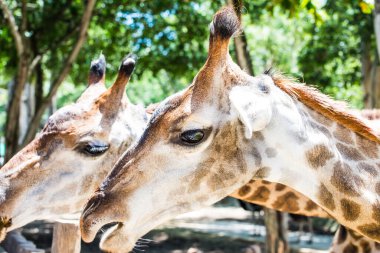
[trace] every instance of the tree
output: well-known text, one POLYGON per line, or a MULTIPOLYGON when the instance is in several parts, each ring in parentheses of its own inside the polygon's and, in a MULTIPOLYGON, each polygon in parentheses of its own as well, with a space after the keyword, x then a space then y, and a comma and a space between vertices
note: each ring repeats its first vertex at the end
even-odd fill
POLYGON ((42 12, 37 14, 36 10, 30 13, 27 1, 22 1, 20 6, 8 6, 4 0, 0 0, 0 6, 8 26, 8 28, 14 40, 16 55, 17 68, 7 110, 7 115, 5 129, 6 151, 5 160, 9 160, 11 156, 32 139, 38 129, 41 118, 46 109, 49 105, 58 88, 68 74, 85 40, 87 30, 95 3, 95 0, 89 0, 85 6, 80 22, 73 22, 66 26, 66 31, 60 34, 56 29, 55 24, 63 23, 69 16, 75 20, 78 13, 79 6, 75 6, 69 14, 65 16, 67 4, 57 3, 34 5, 42 12), (34 71, 36 71, 36 109, 25 137, 19 143, 19 121, 21 96, 25 86, 34 71), (45 54, 53 53, 61 43, 65 42, 69 39, 74 40, 70 46, 65 47, 65 50, 69 50, 67 57, 64 57, 63 64, 55 65, 56 70, 49 89, 47 96, 43 97, 43 76, 41 62, 45 54), (20 20, 16 20, 14 13, 21 8, 21 15, 20 20), (50 43, 42 44, 41 41, 48 39, 50 43), (54 19, 59 22, 53 24, 50 20, 54 19), (54 40, 51 38, 57 36, 54 40), (48 33, 48 37, 44 35, 48 33))
POLYGON ((344 3, 337 1, 326 1, 326 4, 318 11, 326 13, 323 22, 309 26, 308 31, 311 36, 301 53, 299 57, 299 66, 304 75, 305 80, 318 86, 325 92, 335 96, 340 99, 346 99, 351 100, 356 107, 363 107, 371 108, 379 106, 376 101, 380 101, 375 89, 378 85, 374 75, 376 71, 377 61, 376 47, 374 41, 374 34, 373 17, 371 14, 372 6, 364 1, 356 1, 352 0, 344 3))

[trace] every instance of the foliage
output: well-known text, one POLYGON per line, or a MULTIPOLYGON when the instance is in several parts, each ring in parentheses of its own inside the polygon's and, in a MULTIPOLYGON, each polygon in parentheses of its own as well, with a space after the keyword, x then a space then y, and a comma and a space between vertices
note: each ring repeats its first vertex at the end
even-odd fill
MULTIPOLYGON (((159 101, 190 83, 195 74, 203 64, 207 56, 208 25, 214 13, 225 1, 205 1, 197 0, 175 1, 170 0, 158 1, 121 1, 108 0, 97 2, 88 34, 88 38, 75 63, 69 77, 57 93, 57 103, 59 107, 75 100, 86 85, 87 73, 91 60, 101 52, 107 56, 107 85, 113 82, 122 57, 129 52, 135 53, 139 58, 137 67, 127 92, 133 102, 146 104, 159 101)), ((360 42, 364 39, 373 41, 372 15, 368 14, 374 7, 366 1, 336 1, 328 0, 323 6, 323 1, 307 0, 284 0, 268 1, 261 0, 244 2, 243 21, 251 57, 254 63, 255 73, 259 73, 269 66, 273 66, 284 73, 293 75, 306 82, 316 84, 326 92, 338 98, 351 100, 354 106, 361 106, 361 47, 360 42)), ((28 4, 28 16, 30 35, 35 44, 36 52, 47 52, 42 62, 44 77, 45 93, 51 77, 57 70, 57 66, 67 54, 73 39, 67 35, 75 31, 83 6, 80 0, 62 1, 48 1, 34 0, 28 4)), ((0 106, 2 113, 6 104, 6 85, 15 76, 15 48, 4 19, 0 17, 0 67, 2 71, 0 78, 0 106)), ((17 1, 9 1, 18 21, 21 17, 20 9, 17 1)), ((3 123, 4 112, 0 117, 0 123, 3 123)))
POLYGON ((245 14, 245 31, 251 48, 250 52, 255 68, 256 73, 260 73, 266 68, 271 67, 296 77, 302 81, 318 86, 322 91, 342 100, 348 100, 352 106, 358 108, 363 107, 363 92, 361 86, 362 82, 361 63, 362 52, 361 45, 362 40, 374 42, 374 37, 372 15, 368 14, 373 10, 373 5, 365 1, 336 1, 328 0, 324 3, 320 1, 305 0, 301 1, 285 0, 277 0, 275 1, 247 1, 245 14))
POLYGON ((78 59, 82 64, 76 64, 73 71, 73 80, 79 83, 86 79, 85 75, 92 57, 95 57, 101 50, 106 56, 108 64, 108 79, 112 82, 122 58, 126 54, 133 51, 138 57, 138 64, 136 68, 134 79, 140 79, 139 83, 144 82, 148 87, 134 86, 138 89, 131 91, 133 100, 146 103, 157 102, 169 94, 179 90, 186 86, 205 61, 207 54, 208 25, 214 12, 218 9, 222 2, 218 1, 203 1, 199 0, 187 1, 134 1, 119 5, 117 1, 103 1, 98 3, 89 32, 89 38, 78 59), (160 95, 149 91, 149 85, 156 91, 161 89, 164 93, 160 95), (141 90, 146 90, 151 95, 142 94, 141 90), (139 93, 139 97, 133 96, 139 93))
POLYGON ((323 9, 327 13, 326 20, 320 25, 311 25, 308 30, 311 36, 307 43, 299 55, 299 64, 304 75, 305 80, 310 80, 328 93, 336 96, 337 98, 350 100, 355 107, 362 106, 362 101, 363 94, 359 88, 362 82, 361 63, 361 58, 362 50, 361 43, 364 41, 374 41, 374 30, 373 26, 372 15, 363 12, 361 6, 356 0, 346 1, 327 1, 323 9))

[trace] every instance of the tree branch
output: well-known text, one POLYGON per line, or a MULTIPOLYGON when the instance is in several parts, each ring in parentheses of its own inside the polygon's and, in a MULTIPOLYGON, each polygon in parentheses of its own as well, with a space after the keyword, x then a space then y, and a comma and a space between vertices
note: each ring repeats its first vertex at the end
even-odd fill
MULTIPOLYGON (((235 47, 236 58, 238 65, 250 75, 254 76, 254 73, 252 61, 249 53, 248 46, 244 30, 241 30, 241 32, 239 36, 234 37, 234 41, 235 47)), ((237 15, 239 20, 241 21, 242 12, 243 4, 243 0, 227 0, 227 4, 232 5, 237 15)))
POLYGON ((64 64, 59 74, 56 79, 52 82, 48 95, 44 99, 41 105, 36 112, 31 121, 26 135, 24 138, 22 145, 26 145, 34 136, 38 129, 40 120, 41 120, 43 114, 50 104, 52 99, 56 93, 59 87, 64 80, 68 74, 71 68, 73 63, 77 57, 80 50, 85 40, 89 24, 91 19, 92 13, 96 0, 88 0, 86 8, 82 17, 81 22, 78 38, 70 54, 66 59, 64 64))
POLYGON ((63 36, 59 38, 54 42, 51 43, 48 48, 47 48, 40 50, 39 54, 43 55, 52 50, 54 50, 59 47, 63 44, 76 33, 80 31, 80 27, 76 26, 75 28, 63 36))
POLYGON ((374 17, 374 26, 375 34, 376 44, 378 56, 380 56, 380 0, 375 0, 374 17))
POLYGON ((40 61, 42 59, 42 55, 40 54, 38 55, 36 55, 36 56, 32 61, 29 67, 28 73, 28 77, 30 76, 36 66, 40 61))
POLYGON ((27 6, 26 6, 27 4, 25 0, 23 0, 22 3, 22 8, 21 6, 22 14, 22 18, 20 32, 23 33, 27 30, 28 23, 27 14, 27 6))
POLYGON ((15 41, 17 53, 19 58, 21 57, 24 51, 24 46, 22 41, 22 37, 20 33, 19 34, 19 29, 15 21, 15 19, 13 15, 4 1, 5 0, 0 0, 0 6, 3 12, 4 16, 7 21, 12 35, 15 41))

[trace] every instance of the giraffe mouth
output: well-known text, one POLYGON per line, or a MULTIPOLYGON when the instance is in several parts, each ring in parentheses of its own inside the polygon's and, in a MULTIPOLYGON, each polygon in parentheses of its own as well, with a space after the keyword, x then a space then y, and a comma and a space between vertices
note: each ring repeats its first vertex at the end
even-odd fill
POLYGON ((0 242, 4 240, 7 233, 8 227, 9 229, 12 225, 12 219, 7 217, 0 217, 0 242))

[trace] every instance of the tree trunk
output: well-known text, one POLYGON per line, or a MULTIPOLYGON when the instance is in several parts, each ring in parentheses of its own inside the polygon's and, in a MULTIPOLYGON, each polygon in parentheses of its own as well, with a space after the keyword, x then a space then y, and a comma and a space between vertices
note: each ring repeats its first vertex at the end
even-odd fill
POLYGON ((361 47, 362 55, 361 53, 362 73, 362 78, 364 93, 364 97, 363 99, 365 108, 380 108, 380 69, 379 65, 380 51, 380 0, 375 0, 375 6, 373 15, 374 17, 374 30, 376 41, 376 47, 375 56, 373 60, 371 58, 371 53, 375 52, 371 47, 370 38, 361 38, 361 47))
POLYGON ((361 69, 362 75, 362 79, 364 94, 363 103, 364 101, 364 107, 369 109, 374 107, 374 99, 372 89, 372 74, 371 76, 372 68, 373 64, 371 60, 371 52, 370 41, 366 40, 362 40, 361 45, 361 62, 362 66, 361 69))
MULTIPOLYGON (((35 96, 34 113, 40 107, 42 102, 43 96, 44 73, 42 65, 42 60, 41 60, 36 64, 35 71, 35 90, 34 92, 35 96)), ((32 39, 32 45, 31 45, 33 52, 34 55, 40 55, 40 54, 37 42, 33 36, 32 39)))
POLYGON ((266 228, 266 253, 284 253, 289 251, 287 240, 286 230, 287 226, 287 220, 284 214, 280 212, 270 209, 264 207, 264 216, 266 228))
POLYGON ((376 39, 377 55, 380 56, 380 0, 375 0, 374 17, 374 30, 376 39))
POLYGON ((19 136, 18 143, 21 143, 27 131, 28 125, 33 115, 34 115, 35 103, 34 87, 29 83, 26 83, 23 91, 22 96, 20 103, 20 108, 19 129, 19 136))
MULTIPOLYGON (((254 76, 254 72, 252 63, 248 49, 246 37, 243 29, 240 34, 238 36, 234 37, 234 46, 236 57, 236 58, 238 65, 250 75, 254 76)), ((243 5, 243 0, 227 0, 227 4, 233 6, 238 17, 241 23, 241 12, 243 5)))
POLYGON ((380 108, 380 69, 379 65, 380 53, 380 0, 375 0, 374 17, 374 26, 376 41, 376 51, 374 63, 372 64, 371 79, 371 83, 372 89, 374 96, 373 103, 373 107, 378 108, 380 108))
POLYGON ((237 60, 239 66, 248 73, 248 74, 253 76, 254 74, 252 63, 253 62, 249 60, 247 61, 250 57, 247 46, 247 41, 244 32, 241 32, 241 35, 234 38, 235 51, 237 60))
POLYGON ((379 60, 377 56, 376 58, 372 68, 371 76, 372 86, 374 94, 374 108, 380 108, 380 71, 379 60))
POLYGON ((20 108, 22 93, 24 89, 28 74, 29 68, 29 63, 27 57, 23 56, 20 60, 16 79, 11 95, 7 110, 7 115, 5 127, 5 143, 6 147, 5 162, 9 160, 19 149, 19 142, 18 144, 19 136, 19 128, 20 108))
POLYGON ((81 248, 81 239, 80 232, 78 224, 60 223, 54 223, 53 239, 51 253, 79 253, 81 248))

